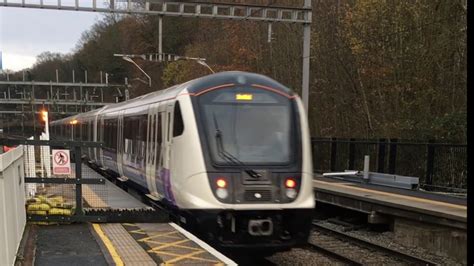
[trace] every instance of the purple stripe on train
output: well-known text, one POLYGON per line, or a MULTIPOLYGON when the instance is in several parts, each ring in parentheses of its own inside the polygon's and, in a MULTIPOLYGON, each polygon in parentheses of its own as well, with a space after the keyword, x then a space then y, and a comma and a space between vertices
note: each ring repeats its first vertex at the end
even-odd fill
POLYGON ((175 199, 173 193, 172 193, 170 177, 170 170, 165 168, 162 168, 160 171, 160 175, 163 181, 165 197, 174 205, 176 205, 175 199))

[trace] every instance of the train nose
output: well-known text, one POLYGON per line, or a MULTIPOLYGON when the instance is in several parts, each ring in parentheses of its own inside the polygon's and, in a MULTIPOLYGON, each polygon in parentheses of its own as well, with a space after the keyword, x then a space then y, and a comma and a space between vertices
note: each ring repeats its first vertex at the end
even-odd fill
POLYGON ((250 220, 248 226, 248 231, 250 235, 255 236, 268 236, 273 234, 273 223, 271 219, 260 219, 256 220, 250 220))

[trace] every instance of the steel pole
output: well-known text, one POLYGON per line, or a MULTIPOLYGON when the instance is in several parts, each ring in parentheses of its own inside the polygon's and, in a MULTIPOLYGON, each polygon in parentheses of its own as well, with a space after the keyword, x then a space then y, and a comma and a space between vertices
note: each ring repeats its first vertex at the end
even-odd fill
POLYGON ((159 16, 159 20, 158 35, 158 44, 159 60, 161 63, 162 59, 162 52, 163 54, 162 47, 162 24, 163 17, 161 16, 159 16))
MULTIPOLYGON (((305 23, 303 27, 303 50, 302 83, 302 96, 304 107, 308 113, 309 97, 309 90, 310 68, 310 50, 311 28, 311 23, 305 23)), ((311 8, 311 0, 305 0, 305 8, 311 8)), ((306 12, 305 16, 308 21, 311 21, 311 12, 306 12)))

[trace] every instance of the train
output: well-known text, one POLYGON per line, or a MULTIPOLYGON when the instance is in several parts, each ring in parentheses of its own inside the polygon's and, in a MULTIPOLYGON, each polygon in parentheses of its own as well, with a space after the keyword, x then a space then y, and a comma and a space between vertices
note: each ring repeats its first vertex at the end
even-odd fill
POLYGON ((93 164, 116 175, 116 177, 137 187, 152 200, 166 206, 178 215, 180 223, 200 232, 209 241, 223 248, 249 248, 265 250, 284 250, 306 243, 310 232, 315 202, 312 182, 313 178, 310 136, 307 118, 301 99, 295 92, 267 76, 247 72, 229 71, 209 75, 126 101, 105 106, 95 110, 51 122, 50 126, 52 136, 57 139, 102 142, 103 148, 83 148, 84 154, 93 164))

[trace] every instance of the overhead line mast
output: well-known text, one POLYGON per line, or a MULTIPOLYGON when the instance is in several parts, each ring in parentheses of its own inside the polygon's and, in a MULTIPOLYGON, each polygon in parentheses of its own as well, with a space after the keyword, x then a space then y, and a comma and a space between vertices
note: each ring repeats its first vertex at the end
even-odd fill
MULTIPOLYGON (((63 3, 59 0, 54 3, 49 2, 45 5, 44 0, 36 1, 32 4, 29 0, 24 0, 20 2, 11 0, 0 1, 0 6, 62 10, 128 14, 155 15, 159 15, 159 35, 162 35, 162 16, 188 17, 254 21, 270 23, 277 22, 303 24, 302 85, 302 96, 305 109, 308 110, 309 96, 310 64, 310 40, 312 16, 311 4, 311 0, 305 0, 303 7, 282 7, 259 5, 224 3, 180 2, 176 2, 145 0, 113 0, 105 1, 101 0, 81 1, 77 0, 73 2, 63 3)), ((159 46, 159 54, 163 54, 161 40, 159 46)))

